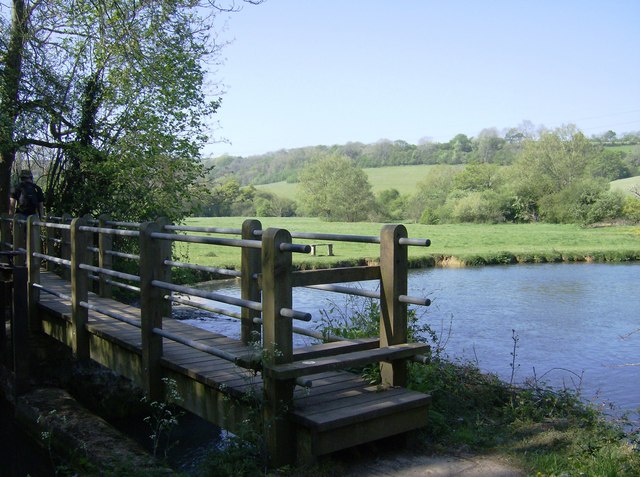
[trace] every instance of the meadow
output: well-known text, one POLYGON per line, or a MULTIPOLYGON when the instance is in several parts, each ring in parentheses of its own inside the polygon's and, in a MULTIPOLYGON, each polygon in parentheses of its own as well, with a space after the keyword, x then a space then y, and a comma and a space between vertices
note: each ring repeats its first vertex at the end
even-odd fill
POLYGON ((632 190, 640 191, 640 176, 633 177, 612 181, 610 184, 612 190, 619 190, 624 192, 628 194, 632 194, 632 190))
MULTIPOLYGON (((431 165, 410 165, 408 166, 395 166, 375 168, 365 168, 364 170, 368 177, 374 193, 389 189, 395 189, 406 195, 412 195, 418 190, 418 184, 437 166, 431 165)), ((274 183, 257 185, 257 189, 271 193, 281 197, 296 200, 298 188, 298 183, 290 183, 282 181, 274 183)), ((640 191, 640 176, 626 178, 610 182, 612 190, 620 190, 631 195, 631 189, 635 187, 640 191)), ((439 166, 440 167, 450 167, 460 169, 461 165, 439 166)))
MULTIPOLYGON (((453 266, 518 263, 589 261, 619 261, 640 260, 640 226, 584 227, 576 225, 538 224, 448 224, 436 225, 406 224, 409 238, 429 238, 433 244, 429 247, 409 247, 409 258, 413 267, 434 266, 453 266)), ((315 218, 294 217, 286 218, 260 218, 263 228, 274 227, 284 228, 292 232, 310 232, 378 236, 384 223, 360 223, 328 222, 315 218)), ((325 249, 319 250, 323 255, 315 256, 294 254, 294 264, 300 268, 317 268, 376 262, 379 256, 379 245, 372 244, 340 242, 334 244, 334 257, 327 256, 325 249)), ((176 251, 179 256, 193 263, 218 267, 239 268, 240 254, 238 248, 184 243, 177 242, 176 251)), ((240 229, 244 219, 240 217, 222 217, 218 218, 191 218, 186 220, 185 225, 240 229)), ((316 241, 294 239, 294 243, 323 243, 316 241)))
MULTIPOLYGON (((436 166, 432 165, 408 165, 406 166, 395 166, 375 168, 367 168, 363 169, 367 175, 373 191, 375 193, 388 189, 396 189, 404 194, 412 194, 416 192, 417 186, 430 172, 436 166)), ((256 188, 292 200, 296 199, 298 183, 288 183, 283 181, 275 183, 258 185, 256 188)), ((460 168, 463 166, 439 166, 442 167, 449 167, 460 168)))

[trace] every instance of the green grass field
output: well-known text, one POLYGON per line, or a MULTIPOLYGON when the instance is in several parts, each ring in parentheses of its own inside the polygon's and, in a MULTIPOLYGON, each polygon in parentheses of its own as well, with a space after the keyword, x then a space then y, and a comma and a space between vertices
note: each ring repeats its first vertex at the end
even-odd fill
MULTIPOLYGON (((417 184, 425 178, 435 166, 431 165, 411 165, 409 166, 399 166, 375 168, 365 168, 364 170, 367 175, 372 186, 374 193, 387 189, 395 188, 403 194, 414 194, 417 188, 417 184)), ((257 189, 266 191, 292 200, 296 199, 298 183, 288 183, 283 181, 278 183, 265 184, 256 186, 257 189)), ((459 168, 462 166, 444 166, 459 168)))
POLYGON ((631 195, 632 194, 631 190, 634 189, 640 191, 640 176, 631 177, 610 182, 612 190, 620 190, 631 195))
MULTIPOLYGON (((591 260, 598 261, 617 261, 640 260, 640 227, 621 226, 613 227, 586 228, 575 225, 533 224, 503 224, 497 225, 461 224, 429 225, 407 224, 408 236, 414 238, 430 238, 433 244, 429 247, 409 247, 409 258, 417 266, 450 265, 474 265, 525 262, 529 263, 591 260)), ((263 228, 280 227, 293 232, 310 232, 378 236, 383 225, 379 223, 360 223, 326 222, 313 218, 267 218, 261 219, 263 228)), ((376 261, 379 256, 379 245, 339 242, 334 244, 334 257, 295 254, 293 262, 301 268, 318 268, 376 261)), ((176 252, 193 263, 212 266, 238 268, 240 261, 239 249, 232 247, 177 243, 176 252)), ((241 229, 243 219, 238 217, 194 218, 186 220, 186 225, 241 229)), ((295 243, 312 243, 308 240, 294 240, 295 243)))
MULTIPOLYGON (((417 186, 430 172, 436 166, 430 165, 415 165, 411 166, 399 166, 375 168, 368 168, 364 169, 372 186, 374 193, 393 188, 398 190, 403 194, 413 194, 417 191, 417 186)), ((297 198, 298 183, 288 183, 283 181, 275 183, 259 185, 255 188, 286 198, 293 200, 297 198)), ((614 181, 611 182, 611 189, 620 190, 630 194, 631 187, 637 187, 640 191, 640 176, 633 177, 614 181)), ((462 166, 457 165, 455 166, 443 166, 446 167, 462 168, 462 166)))

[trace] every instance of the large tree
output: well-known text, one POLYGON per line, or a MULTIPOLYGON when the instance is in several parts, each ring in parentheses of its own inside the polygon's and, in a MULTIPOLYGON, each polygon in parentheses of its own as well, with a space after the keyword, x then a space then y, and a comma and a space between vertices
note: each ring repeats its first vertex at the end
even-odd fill
POLYGON ((367 219, 374 206, 374 198, 371 187, 366 174, 361 168, 354 166, 346 156, 331 156, 317 159, 305 167, 299 176, 299 199, 304 212, 312 216, 318 216, 328 220, 353 222, 367 219))
POLYGON ((3 54, 0 58, 0 207, 7 208, 11 171, 18 155, 38 163, 46 181, 47 205, 56 212, 87 213, 108 212, 123 218, 140 219, 162 213, 177 219, 188 211, 196 180, 202 174, 198 153, 206 138, 208 119, 220 105, 216 90, 205 90, 205 66, 218 58, 219 46, 211 32, 212 20, 223 7, 215 3, 190 0, 13 0, 0 6, 0 40, 3 54))
POLYGON ((601 147, 591 142, 573 124, 552 130, 542 132, 537 140, 525 139, 522 152, 510 171, 510 183, 508 187, 513 198, 514 214, 521 220, 529 220, 551 215, 545 213, 545 208, 548 212, 552 206, 567 209, 578 205, 568 202, 568 197, 577 198, 581 189, 589 188, 591 191, 597 187, 602 194, 609 188, 605 180, 596 186, 591 182, 587 185, 586 181, 591 179, 591 172, 594 164, 601 153, 601 147), (577 191, 571 195, 566 191, 577 191))

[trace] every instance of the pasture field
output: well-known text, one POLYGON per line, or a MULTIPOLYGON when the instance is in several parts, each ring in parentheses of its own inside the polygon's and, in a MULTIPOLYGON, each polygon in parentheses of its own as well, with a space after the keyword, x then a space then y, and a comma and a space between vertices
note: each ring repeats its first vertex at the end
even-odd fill
MULTIPOLYGON (((407 166, 395 166, 376 168, 365 168, 364 170, 368 177, 374 193, 389 189, 396 189, 402 194, 415 194, 418 184, 437 166, 431 165, 411 165, 407 166)), ((278 196, 293 200, 297 200, 298 183, 288 183, 282 180, 281 182, 257 185, 256 189, 269 192, 278 196)), ((631 187, 637 187, 640 191, 640 176, 636 176, 630 178, 622 179, 610 182, 612 190, 620 190, 630 194, 631 187)), ((451 167, 461 169, 462 165, 440 166, 443 167, 451 167)))
MULTIPOLYGON (((622 226, 587 228, 574 225, 534 224, 451 224, 435 225, 407 224, 408 236, 412 238, 429 238, 432 242, 431 247, 409 247, 409 257, 413 266, 454 266, 517 263, 589 261, 619 261, 640 260, 640 227, 622 226)), ((320 256, 294 254, 294 263, 300 268, 319 268, 375 262, 379 257, 379 245, 373 244, 339 242, 334 244, 334 257, 326 256, 326 249, 319 250, 320 256)), ((278 218, 260 218, 263 228, 280 227, 293 232, 311 232, 378 236, 384 223, 360 223, 326 222, 316 218, 278 218)), ((177 242, 175 251, 180 258, 203 265, 231 268, 238 268, 240 263, 240 252, 238 248, 177 242)), ((191 218, 186 220, 186 225, 240 229, 244 219, 240 217, 223 217, 219 218, 191 218)), ((295 243, 323 243, 316 241, 294 239, 295 243)), ((230 239, 238 236, 224 235, 230 239)))
MULTIPOLYGON (((395 166, 375 168, 365 168, 364 170, 368 177, 374 193, 393 188, 404 194, 414 194, 417 188, 418 183, 424 179, 435 166, 433 165, 409 165, 407 166, 395 166)), ((298 183, 288 183, 283 181, 276 183, 257 185, 257 189, 266 191, 285 198, 296 200, 298 183)), ((460 168, 463 166, 441 166, 444 167, 451 167, 460 168)))
POLYGON ((634 189, 640 191, 640 176, 633 177, 612 181, 610 184, 612 190, 620 190, 630 195, 632 194, 631 190, 634 189))

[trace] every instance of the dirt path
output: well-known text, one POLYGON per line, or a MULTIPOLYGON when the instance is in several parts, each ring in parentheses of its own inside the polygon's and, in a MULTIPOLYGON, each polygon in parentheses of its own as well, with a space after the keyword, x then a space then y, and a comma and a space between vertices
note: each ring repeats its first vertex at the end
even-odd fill
POLYGON ((343 477, 474 477, 524 477, 525 473, 499 457, 487 455, 479 456, 435 456, 421 455, 408 451, 400 451, 393 454, 382 456, 374 460, 370 460, 349 465, 343 477))

